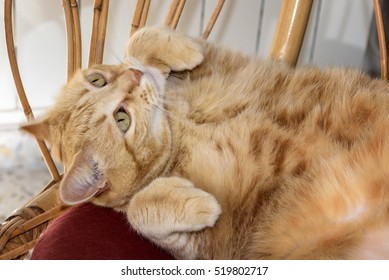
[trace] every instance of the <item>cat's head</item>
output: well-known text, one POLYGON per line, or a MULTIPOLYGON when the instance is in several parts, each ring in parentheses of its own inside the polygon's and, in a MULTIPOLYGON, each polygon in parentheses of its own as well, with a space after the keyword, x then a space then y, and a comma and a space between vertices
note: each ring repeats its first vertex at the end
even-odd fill
POLYGON ((65 165, 65 174, 60 187, 60 197, 66 204, 74 204, 92 199, 98 204, 114 207, 119 207, 127 202, 130 196, 150 180, 159 175, 164 168, 170 157, 171 149, 171 133, 168 121, 162 110, 162 102, 165 80, 163 76, 158 70, 151 68, 146 68, 132 58, 118 66, 97 65, 83 71, 79 71, 67 85, 63 88, 55 106, 42 118, 21 127, 39 138, 45 140, 50 144, 54 157, 65 165))

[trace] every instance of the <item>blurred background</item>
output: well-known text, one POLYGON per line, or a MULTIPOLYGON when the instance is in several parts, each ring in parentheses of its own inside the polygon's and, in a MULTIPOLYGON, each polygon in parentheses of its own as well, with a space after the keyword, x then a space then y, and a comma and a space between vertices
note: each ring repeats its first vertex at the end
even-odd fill
MULTIPOLYGON (((60 0, 14 0, 14 33, 17 57, 24 86, 35 115, 39 116, 53 103, 60 87, 66 82, 66 35, 62 5, 60 0)), ((374 30, 373 0, 315 0, 313 6, 305 39, 298 64, 315 64, 321 67, 338 66, 357 68, 372 72, 377 66, 377 47, 374 30)), ((51 179, 43 161, 34 139, 18 131, 19 124, 26 121, 18 100, 7 57, 4 33, 4 21, 0 20, 0 33, 0 223, 17 207, 21 206, 42 189, 51 179)), ((270 49, 278 18, 282 0, 227 0, 209 40, 219 44, 251 54, 266 58, 270 49)), ((133 14, 137 0, 115 0, 110 2, 104 59, 104 63, 117 64, 123 56, 133 14)), ((177 29, 194 36, 200 35, 218 0, 187 0, 186 5, 177 29)), ((93 12, 93 0, 80 0, 79 4, 83 42, 83 65, 87 64, 93 12)), ((148 25, 162 24, 170 4, 168 0, 152 0, 148 20, 148 25)), ((0 17, 3 18, 4 0, 0 0, 0 17)))

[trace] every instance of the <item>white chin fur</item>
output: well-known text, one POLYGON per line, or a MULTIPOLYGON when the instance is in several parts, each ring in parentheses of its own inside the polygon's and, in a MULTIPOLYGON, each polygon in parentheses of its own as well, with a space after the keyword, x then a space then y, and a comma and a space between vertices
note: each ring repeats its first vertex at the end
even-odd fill
POLYGON ((154 137, 158 139, 160 135, 162 123, 162 118, 163 114, 162 110, 163 106, 164 91, 165 83, 165 79, 161 72, 158 70, 154 68, 147 68, 146 72, 149 77, 153 82, 156 88, 157 94, 156 100, 158 103, 157 107, 159 107, 159 109, 154 109, 150 120, 150 128, 152 133, 154 137))
POLYGON ((166 80, 162 73, 157 69, 152 67, 146 67, 148 68, 144 71, 150 75, 157 87, 157 89, 160 95, 163 95, 164 93, 164 89, 166 80))

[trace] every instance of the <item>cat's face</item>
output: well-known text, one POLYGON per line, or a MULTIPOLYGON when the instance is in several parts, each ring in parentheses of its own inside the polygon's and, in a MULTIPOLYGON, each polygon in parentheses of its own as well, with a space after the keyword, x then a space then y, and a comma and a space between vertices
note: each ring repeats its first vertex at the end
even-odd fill
POLYGON ((76 74, 74 78, 64 87, 55 106, 46 115, 43 119, 21 127, 50 143, 54 157, 65 165, 65 175, 61 183, 60 194, 63 201, 69 204, 74 204, 93 198, 96 203, 113 207, 119 207, 127 202, 130 197, 153 177, 158 176, 163 169, 170 156, 171 146, 171 137, 169 125, 165 116, 162 111, 162 103, 165 79, 158 70, 144 67, 134 60, 129 60, 118 66, 97 65, 76 74))

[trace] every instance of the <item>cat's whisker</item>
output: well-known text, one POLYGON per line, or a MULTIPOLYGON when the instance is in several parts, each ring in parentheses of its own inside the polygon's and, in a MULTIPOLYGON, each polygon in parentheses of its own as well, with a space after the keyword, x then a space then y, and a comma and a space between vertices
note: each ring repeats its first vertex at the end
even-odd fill
POLYGON ((172 101, 164 101, 160 104, 162 105, 168 109, 168 110, 173 109, 183 108, 184 107, 186 103, 182 102, 172 101))
POLYGON ((172 101, 176 100, 176 98, 168 96, 161 94, 162 95, 158 95, 158 98, 163 100, 172 101))
POLYGON ((182 105, 186 102, 171 99, 171 100, 164 99, 160 101, 163 103, 163 104, 176 106, 178 105, 182 105))
MULTIPOLYGON (((185 103, 181 98, 177 98, 176 96, 170 96, 172 95, 168 93, 170 92, 166 92, 163 94, 158 94, 157 96, 159 100, 165 104, 174 105, 181 105, 185 103)), ((170 93, 174 93, 176 92, 172 92, 170 93)))
POLYGON ((191 125, 192 123, 184 119, 180 118, 176 116, 171 112, 160 106, 156 105, 154 105, 155 108, 161 110, 162 112, 163 113, 169 117, 173 119, 182 123, 184 123, 188 125, 191 125))

